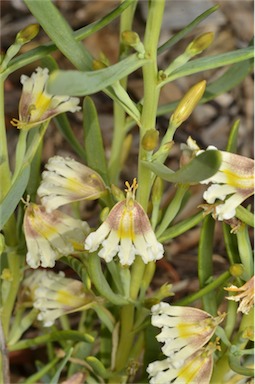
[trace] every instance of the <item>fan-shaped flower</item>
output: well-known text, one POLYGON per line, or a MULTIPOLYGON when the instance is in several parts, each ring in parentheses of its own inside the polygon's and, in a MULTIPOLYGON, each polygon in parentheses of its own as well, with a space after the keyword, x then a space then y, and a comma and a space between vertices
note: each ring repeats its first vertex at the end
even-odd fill
MULTIPOLYGON (((222 204, 216 205, 215 209, 217 218, 220 220, 228 220, 234 217, 238 206, 249 197, 254 194, 254 160, 246 157, 224 151, 220 151, 222 158, 222 162, 218 171, 211 177, 201 182, 203 184, 213 183, 204 193, 203 197, 209 204, 213 204, 218 199, 225 202, 222 204)), ((217 149, 214 147, 208 147, 209 150, 217 149)))
POLYGON ((164 343, 162 351, 168 358, 164 360, 152 362, 147 368, 147 371, 151 377, 150 384, 162 384, 179 383, 186 384, 190 383, 205 384, 209 383, 212 372, 213 364, 213 358, 212 354, 217 347, 217 343, 215 344, 211 343, 207 344, 213 335, 217 327, 224 319, 224 314, 214 318, 209 314, 202 310, 190 307, 171 306, 166 303, 162 302, 152 307, 152 325, 162 328, 161 332, 156 337, 158 341, 164 343))
POLYGON ((69 111, 74 112, 78 111, 82 108, 78 106, 79 102, 79 98, 66 96, 54 96, 47 93, 46 87, 49 76, 49 70, 46 68, 43 69, 38 67, 34 73, 29 77, 25 75, 21 75, 21 83, 23 84, 23 88, 19 106, 19 119, 12 118, 11 124, 18 127, 16 128, 27 130, 34 127, 51 118, 61 113, 69 111))
POLYGON ((65 255, 83 250, 84 241, 89 231, 89 227, 87 223, 73 218, 57 210, 47 214, 45 207, 32 203, 30 203, 26 209, 23 225, 28 252, 26 257, 28 265, 32 268, 36 268, 40 266, 47 268, 48 267, 53 267, 57 259, 65 255))
POLYGON ((127 181, 126 185, 127 187, 126 191, 127 193, 126 199, 118 203, 113 207, 108 216, 101 226, 87 237, 85 243, 85 249, 91 252, 95 251, 102 245, 98 255, 106 260, 106 262, 110 262, 117 253, 122 265, 131 265, 135 259, 135 255, 140 255, 146 264, 150 261, 157 260, 163 257, 163 248, 162 244, 158 242, 150 224, 148 217, 140 204, 135 201, 135 192, 138 186, 135 179, 131 187, 127 181))
POLYGON ((72 202, 83 200, 93 200, 98 198, 105 194, 106 190, 105 184, 99 174, 93 170, 69 157, 65 158, 60 156, 51 157, 45 166, 46 170, 42 174, 42 181, 37 192, 41 199, 42 203, 46 208, 48 212, 49 212, 65 204, 72 202))
POLYGON ((42 322, 45 327, 51 326, 55 320, 64 314, 71 313, 89 308, 95 302, 95 298, 90 294, 86 293, 82 282, 71 278, 66 278, 63 272, 55 273, 51 271, 43 270, 38 270, 33 272, 25 278, 22 284, 21 296, 21 300, 28 304, 30 302, 31 306, 38 309, 39 311, 37 319, 42 322))
POLYGON ((224 315, 219 316, 215 318, 206 312, 197 308, 177 306, 171 306, 166 303, 162 302, 152 307, 152 325, 162 328, 161 332, 156 337, 158 341, 164 343, 162 351, 165 355, 170 357, 172 361, 184 360, 203 346, 209 341, 214 333, 217 326, 223 319, 224 315))
POLYGON ((178 364, 177 362, 173 363, 170 357, 164 360, 154 362, 149 364, 147 371, 151 377, 149 381, 152 384, 169 384, 173 383, 188 384, 209 384, 212 373, 213 367, 213 352, 217 349, 217 345, 210 343, 205 347, 201 348, 184 361, 178 364))

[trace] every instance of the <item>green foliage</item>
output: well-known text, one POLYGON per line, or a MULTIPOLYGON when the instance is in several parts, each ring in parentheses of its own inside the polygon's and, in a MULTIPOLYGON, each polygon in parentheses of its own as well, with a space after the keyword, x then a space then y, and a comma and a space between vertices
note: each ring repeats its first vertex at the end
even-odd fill
MULTIPOLYGON (((220 339, 221 349, 215 354, 213 375, 204 382, 218 382, 230 374, 240 374, 244 378, 253 375, 250 369, 252 310, 232 301, 225 305, 224 298, 230 294, 223 289, 232 284, 244 290, 247 305, 253 273, 253 256, 250 237, 255 218, 249 206, 245 208, 240 201, 240 188, 247 199, 253 180, 251 159, 240 157, 240 165, 225 159, 225 151, 205 150, 197 155, 198 147, 188 141, 174 171, 164 164, 174 147, 176 131, 198 102, 202 105, 233 89, 243 81, 253 68, 253 48, 249 46, 229 52, 195 58, 185 51, 165 68, 158 68, 158 56, 172 49, 185 37, 196 33, 196 27, 219 8, 217 4, 201 14, 159 46, 165 1, 149 0, 143 36, 138 36, 133 29, 137 0, 124 0, 99 20, 74 31, 59 10, 57 3, 49 0, 23 0, 27 7, 50 41, 20 52, 21 46, 37 36, 38 24, 25 28, 3 56, 0 69, 0 234, 1 305, 0 310, 0 382, 9 382, 8 352, 44 347, 45 353, 41 361, 35 362, 35 372, 23 383, 75 381, 75 373, 81 374, 87 384, 106 383, 148 382, 147 364, 166 358, 156 338, 158 331, 151 323, 152 306, 170 298, 177 313, 183 305, 188 314, 192 304, 214 316, 225 307, 227 312, 225 323, 218 325, 215 334, 220 339), (23 123, 28 123, 33 113, 38 112, 37 126, 19 130, 12 170, 4 116, 4 86, 8 76, 32 64, 49 69, 50 77, 43 84, 39 78, 31 87, 32 78, 22 80, 24 88, 29 89, 19 106, 23 123), (66 162, 64 157, 58 157, 53 171, 50 160, 41 176, 44 138, 50 119, 40 121, 40 116, 48 110, 53 100, 55 109, 61 111, 64 103, 70 105, 69 112, 80 112, 81 137, 77 138, 68 114, 61 113, 53 118, 55 126, 75 154, 75 161, 66 162), (180 234, 188 237, 191 229, 199 232, 197 277, 200 285, 196 292, 178 297, 178 288, 183 282, 182 270, 179 277, 169 263, 174 264, 173 256, 169 254, 169 243, 178 243, 180 234), (203 86, 202 92, 165 105, 158 105, 162 87, 175 80, 219 68, 225 69, 216 79, 203 86), (119 20, 119 59, 112 64, 103 56, 96 60, 86 47, 85 40, 115 20, 119 20), (230 198, 216 193, 216 202, 195 207, 190 215, 185 214, 194 186, 200 192, 199 184, 209 178, 216 188, 232 187, 230 199, 239 198, 234 215, 220 217, 219 210, 230 198), (104 142, 104 128, 91 95, 102 91, 113 103, 113 125, 110 151, 106 152, 104 142), (137 149, 136 179, 125 184, 126 201, 123 190, 123 171, 127 172, 131 144, 137 149), (144 93, 139 101, 129 94, 129 76, 138 70, 142 79, 144 93), (214 267, 215 242, 221 232, 225 270, 219 274, 214 267), (180 109, 169 122, 166 134, 161 139, 156 129, 158 117, 174 112, 178 104, 180 109), (163 257, 163 244, 165 248, 165 259, 159 263, 171 274, 170 282, 154 279, 157 260, 163 257), (45 219, 38 223, 36 214, 29 212, 28 195, 37 208, 40 203, 45 219), (54 57, 54 52, 60 52, 68 63, 68 70, 60 69, 54 57), (35 269, 31 259, 44 257, 44 268, 35 269), (65 220, 56 208, 70 203, 65 220), (135 37, 138 44, 128 45, 122 34, 135 37), (73 96, 85 97, 80 108, 73 96), (135 124, 140 143, 132 139, 135 124), (90 205, 81 200, 99 200, 90 205), (86 218, 94 228, 83 222, 86 218), (33 325, 33 337, 28 333, 33 325)), ((230 129, 226 151, 234 155, 238 149, 238 134, 240 122, 236 120, 230 129)), ((167 330, 176 333, 170 340, 172 346, 176 341, 177 328, 167 330)), ((189 344, 191 338, 182 335, 182 342, 189 344)), ((209 44, 213 35, 208 30, 209 44)))

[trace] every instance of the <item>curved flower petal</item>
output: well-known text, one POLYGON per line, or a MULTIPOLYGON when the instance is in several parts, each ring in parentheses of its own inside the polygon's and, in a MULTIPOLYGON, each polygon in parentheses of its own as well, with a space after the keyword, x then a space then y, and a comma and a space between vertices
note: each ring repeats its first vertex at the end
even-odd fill
POLYGON ((83 244, 86 237, 89 232, 89 227, 87 223, 73 218, 59 211, 55 211, 51 213, 46 212, 45 207, 31 203, 26 209, 23 226, 28 250, 27 255, 27 262, 31 268, 36 268, 40 266, 47 268, 48 267, 53 267, 57 259, 64 255, 83 250, 83 244))
POLYGON ((105 184, 99 174, 93 170, 69 157, 65 158, 60 156, 51 157, 45 166, 46 170, 42 174, 42 181, 37 192, 41 199, 42 203, 46 208, 49 213, 60 206, 73 202, 83 200, 93 200, 98 198, 104 194, 106 190, 105 184))
POLYGON ((163 257, 164 250, 162 245, 158 242, 150 224, 148 217, 141 206, 134 200, 134 194, 137 187, 135 178, 131 187, 127 182, 127 195, 126 200, 119 202, 113 207, 104 223, 98 228, 96 232, 90 234, 85 241, 85 249, 91 252, 95 251, 101 244, 103 248, 99 251, 98 255, 103 258, 108 262, 112 260, 114 256, 118 254, 121 265, 131 265, 135 259, 135 255, 140 255, 146 265, 150 261, 157 260, 163 257))
POLYGON ((82 108, 78 106, 79 102, 79 98, 66 96, 55 96, 51 95, 46 92, 46 87, 49 76, 49 70, 46 68, 43 69, 38 67, 34 73, 29 77, 25 75, 21 75, 21 83, 23 84, 23 88, 19 106, 19 119, 12 119, 11 123, 18 128, 27 130, 34 127, 51 118, 63 112, 76 112, 82 108))
POLYGON ((85 292, 82 282, 77 280, 65 277, 63 272, 55 273, 51 271, 41 270, 35 271, 25 278, 22 284, 22 292, 21 297, 27 300, 30 300, 33 306, 39 310, 38 316, 38 320, 43 322, 46 327, 51 326, 55 320, 64 314, 70 313, 84 309, 84 306, 88 306, 96 300, 92 295, 85 292))
POLYGON ((206 344, 212 337, 218 324, 223 320, 224 315, 215 318, 206 312, 196 308, 172 306, 166 303, 162 302, 152 307, 152 325, 162 328, 161 332, 156 337, 158 341, 164 343, 162 350, 165 355, 170 357, 172 362, 184 360, 206 344))

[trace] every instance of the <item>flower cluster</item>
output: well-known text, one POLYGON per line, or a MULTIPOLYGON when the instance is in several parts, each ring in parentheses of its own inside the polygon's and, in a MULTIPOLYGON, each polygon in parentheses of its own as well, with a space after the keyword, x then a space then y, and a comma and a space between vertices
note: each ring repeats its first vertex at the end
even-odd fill
POLYGON ((25 278, 22 284, 22 287, 20 301, 26 302, 26 305, 30 304, 39 311, 37 319, 42 322, 45 327, 51 326, 57 318, 64 314, 71 313, 89 308, 95 302, 95 298, 91 294, 85 293, 84 286, 80 281, 70 278, 66 278, 63 272, 55 273, 50 271, 38 269, 40 270, 35 271, 25 278))
POLYGON ((225 315, 221 315, 215 318, 206 312, 196 308, 172 306, 166 303, 162 302, 152 307, 152 325, 162 328, 161 332, 156 336, 158 341, 164 343, 162 350, 167 359, 149 364, 147 371, 151 377, 150 384, 165 384, 170 383, 177 378, 180 382, 191 383, 209 383, 212 371, 213 361, 212 353, 217 347, 213 344, 206 345, 214 334, 216 327, 220 324, 225 315))
POLYGON ((102 243, 102 247, 98 254, 102 258, 109 263, 117 253, 122 265, 131 265, 135 259, 135 255, 140 255, 145 264, 151 261, 157 260, 163 257, 163 248, 162 244, 158 242, 152 229, 147 215, 139 203, 135 201, 135 192, 138 186, 135 178, 131 187, 128 182, 126 184, 127 188, 126 190, 127 194, 126 199, 118 203, 113 207, 108 216, 101 226, 87 237, 85 243, 85 249, 91 252, 96 251, 102 243))

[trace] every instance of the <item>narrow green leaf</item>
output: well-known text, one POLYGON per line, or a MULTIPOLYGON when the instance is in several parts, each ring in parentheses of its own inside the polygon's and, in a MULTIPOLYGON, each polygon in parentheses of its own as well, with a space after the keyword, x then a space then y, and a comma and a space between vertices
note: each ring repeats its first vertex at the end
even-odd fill
POLYGON ((33 14, 44 30, 51 39, 56 45, 59 50, 80 70, 85 70, 91 68, 92 58, 90 54, 82 43, 75 40, 72 29, 56 7, 50 0, 24 0, 31 13, 33 14))
POLYGON ((78 156, 86 162, 87 160, 86 154, 84 149, 77 139, 74 133, 67 117, 65 113, 59 115, 54 118, 54 121, 57 127, 63 136, 65 138, 72 148, 78 155, 78 156))
POLYGON ((231 227, 228 225, 224 223, 223 224, 223 229, 224 241, 226 249, 230 264, 240 263, 240 259, 239 256, 237 243, 236 236, 235 234, 231 233, 231 227))
POLYGON ((203 211, 198 213, 172 226, 164 231, 163 234, 158 237, 159 242, 165 243, 174 238, 186 232, 198 224, 203 220, 204 215, 203 211))
POLYGON ((177 33, 168 40, 158 48, 158 54, 162 53, 166 50, 171 48, 172 47, 190 32, 199 24, 219 8, 219 5, 215 5, 207 10, 196 18, 189 24, 179 32, 177 33))
MULTIPOLYGON (((57 49, 56 45, 52 42, 43 45, 35 48, 16 57, 10 62, 8 67, 3 75, 6 77, 11 73, 37 60, 44 58, 44 57, 57 49)), ((112 11, 101 19, 82 28, 74 32, 74 38, 79 41, 87 37, 106 26, 112 21, 118 17, 122 12, 134 2, 134 0, 126 0, 120 4, 112 11)))
MULTIPOLYGON (((223 75, 213 82, 207 85, 203 98, 200 100, 199 104, 203 104, 223 93, 227 92, 232 89, 244 80, 244 79, 249 73, 253 67, 251 64, 251 60, 248 60, 232 65, 223 75)), ((176 101, 159 107, 157 112, 157 116, 161 116, 172 112, 177 106, 179 101, 176 101)))
POLYGON ((173 72, 170 76, 160 83, 159 84, 159 88, 166 84, 178 78, 190 75, 196 73, 217 68, 251 59, 254 56, 253 47, 249 47, 213 56, 208 56, 193 60, 185 64, 180 68, 173 72))
MULTIPOLYGON (((200 238, 198 250, 198 276, 200 284, 201 289, 205 287, 209 283, 212 278, 213 274, 213 264, 212 260, 213 252, 213 243, 214 235, 215 221, 211 215, 206 215, 204 219, 201 230, 200 234, 200 238)), ((212 315, 216 315, 217 313, 216 298, 215 293, 213 291, 203 296, 203 308, 212 315)))
POLYGON ((7 194, 3 200, 0 205, 0 230, 1 230, 16 208, 26 188, 29 179, 30 171, 30 167, 28 166, 22 170, 7 194))
POLYGON ((235 122, 234 123, 232 127, 231 126, 231 131, 229 136, 227 145, 226 150, 226 151, 234 153, 236 153, 237 149, 238 134, 240 125, 240 121, 239 119, 235 122))
POLYGON ((246 224, 252 227, 254 227, 254 214, 251 212, 246 208, 241 205, 237 207, 236 212, 236 217, 240 220, 244 222, 246 224))
POLYGON ((9 348, 10 351, 13 351, 25 349, 30 347, 34 347, 38 345, 42 345, 48 342, 60 341, 67 340, 78 341, 82 341, 92 343, 94 342, 94 338, 90 335, 83 332, 81 332, 73 330, 65 330, 61 331, 55 331, 45 335, 39 336, 35 338, 22 340, 13 345, 10 345, 9 348))
POLYGON ((91 98, 85 97, 83 104, 83 126, 84 130, 85 146, 87 161, 88 166, 92 168, 100 174, 104 181, 108 184, 109 180, 108 179, 107 165, 105 156, 105 152, 103 142, 101 131, 99 124, 97 112, 94 104, 91 98))
POLYGON ((221 162, 221 156, 220 151, 212 150, 203 152, 199 155, 192 159, 191 162, 179 169, 178 171, 174 172, 164 165, 158 162, 149 162, 143 161, 143 164, 148 168, 152 170, 155 174, 159 176, 163 179, 167 181, 177 183, 187 184, 197 183, 208 178, 212 176, 216 173, 220 166, 221 162))
POLYGON ((68 361, 72 354, 73 350, 73 348, 69 348, 69 350, 67 351, 65 356, 60 363, 55 372, 55 373, 50 382, 50 384, 54 384, 59 382, 59 379, 62 371, 66 365, 68 361))
POLYGON ((108 25, 112 21, 122 14, 122 12, 132 4, 136 1, 134 0, 126 0, 122 2, 119 5, 106 15, 99 20, 92 23, 74 32, 74 35, 77 40, 80 40, 85 38, 93 34, 104 27, 108 25))
POLYGON ((139 59, 136 53, 109 67, 100 70, 83 72, 74 70, 61 71, 56 71, 51 74, 48 85, 48 93, 54 94, 76 96, 83 96, 95 93, 113 84, 117 81, 128 75, 149 61, 146 59, 139 59))

